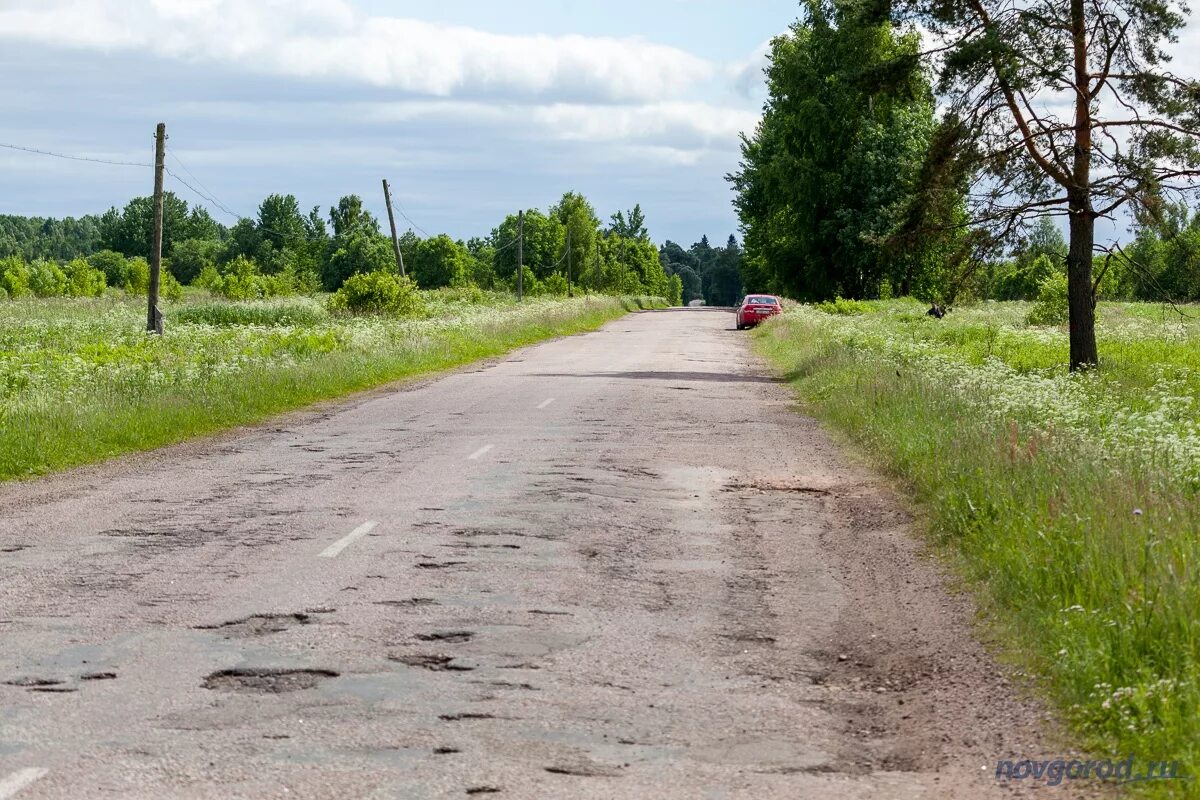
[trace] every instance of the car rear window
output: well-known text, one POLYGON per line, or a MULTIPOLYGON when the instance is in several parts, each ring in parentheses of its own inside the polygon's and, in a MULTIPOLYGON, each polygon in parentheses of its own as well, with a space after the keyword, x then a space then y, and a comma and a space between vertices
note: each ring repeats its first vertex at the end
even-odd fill
POLYGON ((766 297, 752 296, 747 298, 747 304, 772 305, 778 305, 778 300, 773 297, 766 297))

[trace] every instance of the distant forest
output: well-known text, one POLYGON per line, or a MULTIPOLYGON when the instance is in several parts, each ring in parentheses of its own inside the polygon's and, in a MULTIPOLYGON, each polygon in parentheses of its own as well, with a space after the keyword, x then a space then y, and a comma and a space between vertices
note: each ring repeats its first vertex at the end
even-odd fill
MULTIPOLYGON (((248 285, 334 291, 353 273, 396 270, 391 244, 378 221, 355 195, 344 197, 324 214, 318 206, 304 213, 293 195, 272 194, 263 200, 254 219, 245 218, 230 227, 215 220, 202 206, 194 207, 168 191, 164 203, 164 264, 178 283, 208 285, 228 275, 278 277, 248 285)), ((531 208, 524 214, 524 288, 527 294, 565 294, 569 288, 600 293, 657 294, 681 305, 699 299, 710 305, 732 305, 742 294, 742 249, 732 234, 724 247, 713 248, 706 236, 686 250, 672 241, 653 247, 641 206, 613 214, 604 225, 584 196, 569 192, 545 212, 531 208)), ((153 199, 141 196, 99 215, 59 219, 0 215, 0 258, 63 263, 83 258, 99 267, 115 253, 129 259, 149 258, 153 199)), ((511 214, 485 236, 456 241, 445 234, 422 237, 410 230, 399 237, 407 271, 422 288, 474 285, 491 291, 515 288, 517 215, 511 214)))

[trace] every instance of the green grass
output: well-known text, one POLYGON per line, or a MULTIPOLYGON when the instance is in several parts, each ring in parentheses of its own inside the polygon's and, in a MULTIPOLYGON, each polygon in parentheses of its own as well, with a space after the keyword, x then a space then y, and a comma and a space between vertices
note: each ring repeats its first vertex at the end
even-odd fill
MULTIPOLYGON (((957 311, 941 322, 927 318, 915 303, 879 302, 848 316, 805 307, 790 312, 757 332, 756 345, 791 378, 806 408, 844 434, 911 492, 929 520, 929 534, 973 587, 1008 656, 1039 680, 1073 725, 1082 743, 1102 757, 1135 754, 1141 761, 1178 759, 1184 775, 1200 776, 1200 426, 1200 323, 1162 315, 1156 307, 1106 303, 1100 310, 1100 371, 1087 377, 1066 374, 1066 331, 1024 327, 1027 303, 991 303, 957 311)), ((1154 796, 1200 796, 1200 779, 1142 785, 1135 790, 1154 796)))
POLYGON ((228 326, 242 325, 281 326, 301 325, 310 326, 328 321, 331 315, 324 304, 316 299, 298 297, 270 300, 242 302, 219 301, 197 302, 180 305, 171 310, 165 320, 165 324, 188 323, 228 326))
POLYGON ((32 476, 185 440, 394 381, 451 368, 549 338, 593 329, 632 310, 661 305, 651 298, 596 297, 445 308, 430 319, 328 318, 299 299, 259 304, 205 303, 169 308, 165 336, 145 335, 141 304, 112 296, 98 300, 0 301, 0 481, 32 476))

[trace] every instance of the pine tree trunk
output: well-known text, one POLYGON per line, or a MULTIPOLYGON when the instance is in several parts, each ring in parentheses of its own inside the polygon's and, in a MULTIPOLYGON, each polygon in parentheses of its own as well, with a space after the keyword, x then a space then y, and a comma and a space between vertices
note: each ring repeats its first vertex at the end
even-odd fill
POLYGON ((1094 368, 1098 362, 1095 334, 1095 307, 1092 286, 1092 266, 1095 217, 1090 203, 1092 132, 1091 126, 1090 81, 1088 65, 1088 25, 1084 0, 1071 0, 1071 27, 1074 67, 1075 109, 1073 169, 1067 189, 1070 237, 1067 265, 1069 309, 1070 371, 1094 368))
POLYGON ((1083 200, 1072 197, 1070 202, 1069 249, 1067 259, 1069 315, 1070 369, 1074 371, 1096 367, 1098 360, 1095 332, 1095 306, 1092 288, 1092 265, 1095 221, 1090 209, 1083 200))

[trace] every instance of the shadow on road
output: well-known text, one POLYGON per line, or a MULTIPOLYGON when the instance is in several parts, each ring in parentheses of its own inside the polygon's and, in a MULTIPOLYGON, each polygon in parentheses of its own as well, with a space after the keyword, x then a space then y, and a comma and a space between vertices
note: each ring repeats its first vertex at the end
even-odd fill
POLYGON ((654 371, 628 371, 624 372, 562 373, 531 373, 538 377, 599 378, 610 378, 644 380, 697 381, 718 382, 780 383, 780 379, 768 376, 750 375, 716 372, 654 371))

